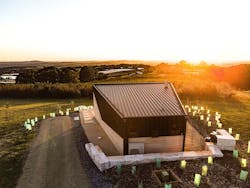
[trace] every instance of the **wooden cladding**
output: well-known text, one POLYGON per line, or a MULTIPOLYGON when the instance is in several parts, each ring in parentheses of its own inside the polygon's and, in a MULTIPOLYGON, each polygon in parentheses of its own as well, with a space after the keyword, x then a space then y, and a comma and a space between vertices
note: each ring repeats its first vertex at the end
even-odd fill
POLYGON ((162 153, 177 152, 181 152, 183 148, 183 142, 184 136, 178 135, 180 136, 169 136, 151 137, 143 137, 133 138, 129 138, 129 144, 137 143, 144 144, 144 153, 162 153))
POLYGON ((188 151, 201 151, 205 149, 205 141, 204 139, 196 129, 188 122, 187 123, 186 128, 185 145, 185 149, 183 150, 188 151))

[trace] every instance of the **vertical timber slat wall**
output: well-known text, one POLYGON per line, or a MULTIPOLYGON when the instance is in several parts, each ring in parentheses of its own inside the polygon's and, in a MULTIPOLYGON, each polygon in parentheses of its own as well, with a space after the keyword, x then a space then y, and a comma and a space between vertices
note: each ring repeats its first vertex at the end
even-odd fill
POLYGON ((205 141, 204 139, 196 129, 187 121, 186 126, 185 144, 185 151, 200 151, 205 149, 205 141))
POLYGON ((168 136, 150 137, 143 137, 133 138, 129 138, 129 145, 135 143, 144 143, 144 153, 157 153, 162 152, 160 153, 175 152, 181 152, 183 149, 183 142, 184 136, 182 135, 178 135, 176 136, 168 136))

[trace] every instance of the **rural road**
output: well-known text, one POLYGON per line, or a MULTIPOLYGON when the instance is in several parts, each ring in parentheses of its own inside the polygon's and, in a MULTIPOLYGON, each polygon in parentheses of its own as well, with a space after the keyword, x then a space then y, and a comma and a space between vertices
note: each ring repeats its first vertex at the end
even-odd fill
POLYGON ((61 117, 51 118, 42 121, 39 133, 32 146, 24 167, 22 176, 19 179, 17 187, 20 188, 51 188, 58 188, 56 187, 65 188, 85 188, 92 187, 90 181, 81 165, 77 148, 74 139, 73 130, 73 126, 71 118, 67 116, 63 116, 61 117))

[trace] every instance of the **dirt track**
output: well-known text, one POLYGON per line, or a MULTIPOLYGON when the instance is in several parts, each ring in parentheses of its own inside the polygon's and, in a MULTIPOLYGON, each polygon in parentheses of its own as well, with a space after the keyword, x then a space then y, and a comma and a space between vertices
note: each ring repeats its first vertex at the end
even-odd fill
POLYGON ((81 187, 85 188, 92 187, 90 181, 81 165, 78 152, 76 146, 74 142, 73 130, 73 126, 70 117, 56 117, 58 118, 48 119, 43 121, 41 125, 39 134, 34 143, 31 149, 23 170, 23 173, 19 180, 17 187, 20 188, 27 188, 31 187, 40 188, 48 188, 52 187, 54 188, 58 187, 63 188, 75 188, 73 187, 81 188, 81 187))

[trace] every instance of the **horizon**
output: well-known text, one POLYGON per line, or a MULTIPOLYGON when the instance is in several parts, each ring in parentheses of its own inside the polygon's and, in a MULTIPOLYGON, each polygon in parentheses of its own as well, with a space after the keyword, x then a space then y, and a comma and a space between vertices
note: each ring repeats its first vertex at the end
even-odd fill
POLYGON ((174 62, 175 61, 158 60, 133 60, 119 59, 115 60, 110 59, 112 60, 92 60, 66 61, 60 60, 62 61, 49 61, 35 60, 15 61, 0 61, 0 67, 2 63, 32 63, 29 65, 31 66, 35 66, 31 64, 37 62, 43 63, 52 63, 51 65, 54 63, 72 63, 93 64, 97 64, 101 63, 102 64, 106 62, 111 63, 112 65, 112 61, 115 65, 118 62, 126 64, 142 64, 147 65, 156 66, 162 63, 172 65, 176 65, 182 61, 184 61, 188 64, 194 66, 204 63, 209 66, 212 65, 221 66, 223 67, 239 65, 250 64, 250 61, 232 61, 216 63, 217 62, 207 62, 203 61, 195 63, 189 62, 185 60, 176 61, 174 62))
POLYGON ((184 60, 195 65, 203 61, 209 64, 234 64, 234 62, 250 62, 250 50, 248 46, 250 39, 248 35, 250 28, 247 24, 250 13, 247 9, 248 1, 206 1, 202 2, 194 0, 188 2, 179 0, 174 2, 168 1, 122 1, 108 0, 104 2, 95 0, 89 1, 74 0, 69 2, 65 0, 52 1, 46 0, 36 2, 28 0, 21 1, 13 0, 5 2, 0 2, 0 62, 30 61, 35 60, 39 61, 62 62, 97 61, 116 61, 125 60, 130 61, 177 62, 184 60))

